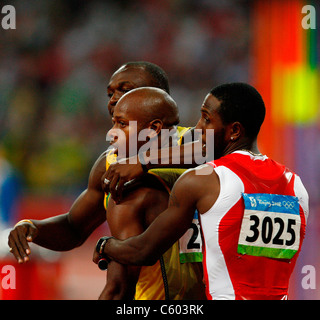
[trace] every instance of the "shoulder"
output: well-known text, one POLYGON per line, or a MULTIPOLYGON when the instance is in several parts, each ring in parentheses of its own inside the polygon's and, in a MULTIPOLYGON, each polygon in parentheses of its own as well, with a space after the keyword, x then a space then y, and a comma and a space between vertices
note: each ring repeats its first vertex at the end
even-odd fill
POLYGON ((140 193, 142 189, 146 191, 148 190, 153 191, 162 191, 167 193, 171 191, 170 190, 165 180, 161 178, 161 174, 156 173, 152 173, 154 172, 143 175, 143 176, 138 178, 131 181, 127 184, 125 184, 123 191, 123 197, 125 197, 130 194, 136 193, 140 193))
POLYGON ((170 196, 170 204, 173 205, 180 204, 177 206, 183 206, 196 207, 200 213, 205 211, 209 204, 212 205, 212 201, 215 201, 219 194, 220 190, 220 183, 219 178, 213 167, 209 165, 205 164, 193 169, 187 170, 177 181, 174 187, 170 196))
POLYGON ((218 176, 214 169, 211 165, 205 164, 198 166, 198 167, 187 170, 181 175, 177 181, 176 185, 179 185, 184 187, 185 188, 189 188, 191 187, 193 189, 198 187, 209 180, 214 180, 218 179, 218 176))
POLYGON ((168 193, 165 194, 156 189, 150 187, 142 186, 134 189, 124 194, 120 202, 116 204, 112 198, 110 200, 107 212, 107 219, 111 231, 113 235, 124 238, 142 233, 145 229, 155 218, 158 214, 166 209, 168 201, 168 193), (163 207, 159 207, 161 203, 163 207))
POLYGON ((92 171, 97 170, 102 171, 106 171, 106 165, 107 151, 103 151, 105 152, 101 153, 93 165, 92 170, 92 171))
POLYGON ((108 219, 116 219, 122 223, 130 219, 131 222, 140 221, 140 224, 145 227, 151 223, 156 217, 160 213, 166 209, 168 204, 169 193, 155 176, 151 175, 147 175, 142 179, 140 179, 138 183, 127 188, 123 193, 121 201, 116 206, 112 198, 110 204, 110 208, 108 205, 108 219))
POLYGON ((134 202, 138 206, 145 207, 151 204, 155 205, 160 202, 164 199, 168 197, 169 191, 165 186, 163 182, 157 178, 157 176, 150 174, 146 174, 134 184, 124 189, 123 196, 123 201, 130 201, 134 202))
POLYGON ((134 181, 134 183, 128 185, 124 188, 121 201, 117 205, 118 207, 123 206, 129 206, 128 210, 134 209, 138 210, 145 206, 148 202, 152 201, 159 202, 156 200, 162 198, 162 195, 168 195, 168 191, 163 184, 155 175, 151 174, 147 174, 142 177, 134 181))
POLYGON ((106 151, 99 155, 100 156, 99 156, 93 165, 89 176, 89 187, 97 187, 101 188, 101 179, 106 170, 106 155, 107 155, 106 151))

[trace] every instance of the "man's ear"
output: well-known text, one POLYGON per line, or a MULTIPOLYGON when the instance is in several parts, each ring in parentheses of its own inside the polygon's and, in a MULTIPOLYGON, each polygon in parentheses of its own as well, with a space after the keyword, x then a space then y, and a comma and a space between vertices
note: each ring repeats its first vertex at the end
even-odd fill
POLYGON ((161 130, 163 127, 163 122, 159 119, 154 119, 156 120, 152 120, 149 124, 149 129, 153 129, 152 130, 150 137, 150 138, 154 138, 156 136, 160 134, 161 130))
POLYGON ((233 123, 228 126, 230 126, 229 129, 230 140, 235 141, 239 140, 239 138, 245 135, 245 130, 243 126, 240 122, 233 122, 233 123))

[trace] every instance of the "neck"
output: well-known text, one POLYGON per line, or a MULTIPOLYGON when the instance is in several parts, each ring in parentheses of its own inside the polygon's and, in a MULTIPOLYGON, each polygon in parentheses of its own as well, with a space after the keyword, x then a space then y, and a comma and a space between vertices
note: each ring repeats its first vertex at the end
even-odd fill
POLYGON ((257 146, 257 139, 251 140, 247 138, 243 138, 245 139, 242 139, 233 143, 230 143, 226 148, 223 153, 223 156, 232 153, 236 151, 244 150, 250 152, 254 154, 261 155, 261 154, 257 146))

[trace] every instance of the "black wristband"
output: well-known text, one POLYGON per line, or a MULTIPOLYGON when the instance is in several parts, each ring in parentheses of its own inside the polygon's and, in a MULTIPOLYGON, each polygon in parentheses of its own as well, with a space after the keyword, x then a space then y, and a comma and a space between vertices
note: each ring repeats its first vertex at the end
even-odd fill
POLYGON ((99 269, 103 271, 107 270, 108 269, 108 265, 110 261, 106 260, 108 259, 102 258, 100 260, 99 258, 98 265, 99 269))
POLYGON ((138 158, 144 173, 147 173, 148 171, 147 165, 146 164, 142 153, 138 153, 138 158))
POLYGON ((112 237, 104 236, 106 237, 101 237, 98 241, 96 245, 96 252, 100 254, 100 255, 103 254, 104 248, 106 244, 109 240, 110 239, 114 237, 110 236, 112 237))

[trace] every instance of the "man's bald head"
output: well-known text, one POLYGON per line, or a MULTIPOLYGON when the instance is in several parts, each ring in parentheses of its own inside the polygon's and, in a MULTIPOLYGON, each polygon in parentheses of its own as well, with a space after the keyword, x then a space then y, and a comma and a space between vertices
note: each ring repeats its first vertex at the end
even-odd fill
POLYGON ((179 124, 179 114, 177 106, 175 102, 168 93, 161 89, 152 87, 144 87, 140 88, 134 89, 122 96, 118 102, 116 107, 124 111, 128 114, 132 115, 139 120, 144 122, 145 124, 157 119, 161 120, 163 124, 163 128, 170 128, 175 125, 179 124))

